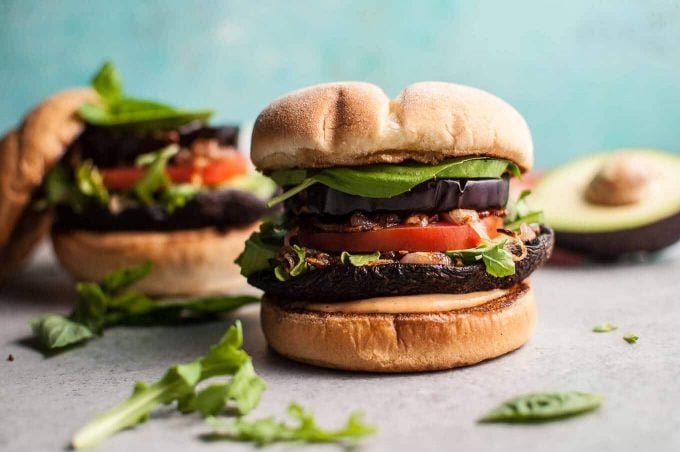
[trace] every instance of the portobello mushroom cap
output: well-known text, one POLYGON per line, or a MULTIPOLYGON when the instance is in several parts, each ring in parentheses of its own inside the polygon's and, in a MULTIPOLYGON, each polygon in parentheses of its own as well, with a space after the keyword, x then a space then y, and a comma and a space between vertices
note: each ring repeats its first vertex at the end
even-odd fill
POLYGON ((385 296, 413 295, 437 293, 445 293, 456 294, 509 288, 525 279, 551 256, 554 243, 554 232, 545 225, 541 225, 541 232, 537 238, 530 242, 526 243, 527 255, 515 264, 515 274, 505 277, 495 277, 487 273, 483 261, 459 267, 442 265, 404 264, 398 263, 360 266, 344 265, 336 265, 310 271, 285 281, 279 281, 270 269, 254 273, 248 277, 248 283, 279 299, 293 299, 297 301, 311 301, 336 302, 385 296))

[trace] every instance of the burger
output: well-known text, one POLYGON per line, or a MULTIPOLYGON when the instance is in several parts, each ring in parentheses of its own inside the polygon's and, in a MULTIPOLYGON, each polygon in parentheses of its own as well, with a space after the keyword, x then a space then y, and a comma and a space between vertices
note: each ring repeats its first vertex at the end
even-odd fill
POLYGON ((283 191, 269 202, 285 206, 281 218, 264 223, 248 240, 238 262, 249 283, 264 291, 261 307, 261 324, 270 348, 291 359, 319 366, 358 371, 387 372, 431 371, 473 364, 513 351, 529 340, 536 318, 534 297, 528 276, 549 258, 553 245, 553 232, 541 222, 541 214, 526 207, 526 192, 510 199, 510 179, 533 167, 533 147, 530 132, 523 117, 505 101, 478 89, 449 83, 427 82, 409 85, 392 101, 376 86, 356 81, 312 86, 281 97, 262 111, 254 124, 250 155, 255 166, 273 179, 283 191))
POLYGON ((148 294, 168 296, 227 292, 245 283, 233 261, 243 249, 243 241, 256 229, 262 216, 271 212, 265 203, 275 188, 271 181, 253 171, 244 155, 238 151, 239 128, 232 126, 211 127, 207 122, 212 112, 176 109, 165 104, 124 96, 118 73, 111 64, 105 64, 93 79, 92 88, 74 89, 59 93, 44 102, 29 114, 18 129, 8 134, 3 141, 2 165, 3 177, 0 189, 0 216, 4 229, 1 243, 20 260, 41 235, 35 231, 51 229, 54 250, 63 267, 79 280, 100 280, 110 271, 150 261, 155 269, 135 287, 148 294), (16 251, 21 242, 27 243, 16 251))

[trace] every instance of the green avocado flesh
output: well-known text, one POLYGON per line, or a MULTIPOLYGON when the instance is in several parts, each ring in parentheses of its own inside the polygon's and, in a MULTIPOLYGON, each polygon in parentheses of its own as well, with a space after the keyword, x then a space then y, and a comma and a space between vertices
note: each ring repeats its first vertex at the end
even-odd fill
POLYGON ((533 190, 530 201, 531 207, 543 209, 546 222, 558 232, 588 233, 626 230, 648 225, 680 213, 680 154, 665 151, 645 149, 628 149, 623 151, 644 157, 654 171, 653 185, 649 193, 636 203, 619 206, 604 206, 591 203, 585 198, 585 189, 606 160, 612 153, 595 154, 569 163, 545 175, 533 190))

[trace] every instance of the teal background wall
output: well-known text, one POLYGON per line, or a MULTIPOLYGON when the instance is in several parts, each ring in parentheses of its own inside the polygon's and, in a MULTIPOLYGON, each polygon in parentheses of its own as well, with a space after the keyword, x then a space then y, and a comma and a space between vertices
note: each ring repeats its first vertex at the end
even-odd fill
POLYGON ((425 80, 456 81, 490 90, 513 104, 526 116, 534 135, 538 165, 551 166, 586 152, 621 146, 652 146, 680 150, 680 2, 652 0, 486 1, 218 1, 147 0, 143 1, 76 1, 0 0, 0 129, 10 128, 33 103, 63 87, 85 84, 102 61, 112 59, 122 71, 128 93, 163 100, 186 107, 216 107, 219 121, 251 121, 270 100, 292 89, 325 81, 355 79, 378 83, 392 96, 410 82, 425 80))

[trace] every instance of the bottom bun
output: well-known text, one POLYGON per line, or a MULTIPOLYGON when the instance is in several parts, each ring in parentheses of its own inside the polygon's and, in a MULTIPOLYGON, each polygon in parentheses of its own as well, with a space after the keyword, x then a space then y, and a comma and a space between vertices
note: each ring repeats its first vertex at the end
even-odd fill
POLYGON ((333 313, 305 310, 296 303, 282 303, 265 294, 262 300, 261 311, 262 328, 269 344, 275 351, 291 359, 319 366, 356 371, 383 372, 414 372, 440 370, 469 365, 502 355, 523 346, 532 334, 536 317, 536 309, 532 290, 527 280, 508 290, 506 294, 478 306, 443 312, 410 314, 356 313, 333 313))
POLYGON ((258 222, 245 228, 228 230, 221 232, 213 228, 166 232, 98 232, 78 230, 52 233, 52 238, 54 250, 60 262, 78 281, 100 281, 108 272, 148 261, 155 263, 152 273, 132 287, 149 295, 173 296, 226 293, 235 288, 242 288, 246 283, 234 261, 242 251, 246 240, 258 227, 258 222))

